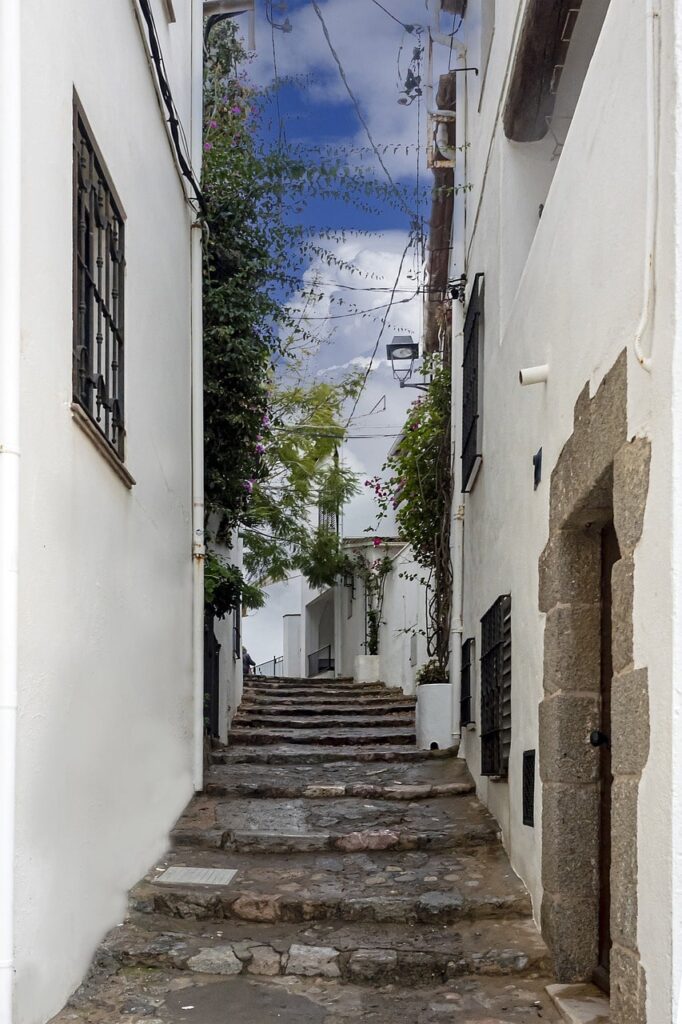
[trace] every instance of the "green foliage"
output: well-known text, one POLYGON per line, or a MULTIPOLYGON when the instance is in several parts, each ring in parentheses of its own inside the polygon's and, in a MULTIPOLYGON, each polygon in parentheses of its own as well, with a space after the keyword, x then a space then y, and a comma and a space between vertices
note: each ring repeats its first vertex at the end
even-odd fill
POLYGON ((418 685, 434 684, 449 684, 449 678, 448 674, 444 667, 435 659, 428 662, 417 671, 416 680, 418 685))
POLYGON ((213 552, 208 552, 205 561, 205 601, 207 609, 217 618, 223 618, 229 613, 242 606, 251 609, 257 609, 263 606, 263 592, 246 582, 239 568, 229 563, 213 552))
POLYGON ((297 560, 298 566, 312 587, 318 589, 333 585, 338 577, 346 571, 348 563, 346 554, 343 550, 339 536, 335 531, 318 527, 312 533, 306 543, 302 546, 297 560))
MULTIPOLYGON (((204 95, 204 162, 203 189, 207 207, 204 274, 205 484, 207 513, 218 523, 217 537, 227 544, 236 527, 244 539, 247 576, 255 586, 282 579, 296 566, 320 578, 330 578, 332 538, 321 538, 307 526, 310 506, 317 500, 326 516, 336 514, 356 489, 355 477, 332 458, 344 434, 342 411, 344 402, 357 393, 360 377, 356 372, 337 384, 320 381, 304 384, 305 367, 317 341, 306 328, 304 318, 286 303, 293 290, 300 290, 303 271, 312 257, 355 271, 338 259, 325 243, 341 236, 330 230, 302 226, 300 212, 313 197, 349 201, 369 212, 377 195, 386 200, 386 189, 371 176, 332 154, 321 155, 266 142, 259 132, 262 98, 245 86, 244 73, 238 70, 245 59, 232 25, 224 23, 214 30, 207 54, 204 95), (325 559, 316 567, 316 554, 325 559)), ((307 306, 320 296, 315 281, 301 295, 307 306)))
MULTIPOLYGON (((357 553, 351 563, 351 568, 355 576, 362 580, 365 592, 367 612, 366 631, 366 638, 367 654, 374 655, 379 654, 379 632, 382 621, 382 616, 386 578, 393 569, 393 561, 387 553, 371 561, 363 553, 357 553)), ((375 542, 376 547, 381 546, 375 542)))
POLYGON ((411 545, 416 562, 428 573, 429 651, 443 671, 449 656, 452 574, 450 555, 450 521, 452 494, 452 474, 450 444, 450 365, 434 356, 424 370, 432 376, 428 391, 413 404, 408 412, 399 446, 383 468, 388 475, 384 482, 378 477, 365 483, 374 490, 382 518, 393 506, 401 538, 411 545))

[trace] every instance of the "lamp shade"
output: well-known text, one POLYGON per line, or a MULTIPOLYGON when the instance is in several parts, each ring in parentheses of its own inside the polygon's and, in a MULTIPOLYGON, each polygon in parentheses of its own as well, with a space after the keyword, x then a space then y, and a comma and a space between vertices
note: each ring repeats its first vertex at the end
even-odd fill
POLYGON ((392 342, 387 345, 387 358, 391 363, 416 360, 419 355, 419 345, 408 335, 403 337, 395 336, 392 342))

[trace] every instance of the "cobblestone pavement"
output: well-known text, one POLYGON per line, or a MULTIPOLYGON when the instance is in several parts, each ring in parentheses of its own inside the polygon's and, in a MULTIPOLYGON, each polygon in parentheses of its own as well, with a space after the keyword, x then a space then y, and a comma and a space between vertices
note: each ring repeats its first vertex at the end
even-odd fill
POLYGON ((102 942, 88 979, 52 1024, 178 1024, 191 1021, 195 1024, 388 1024, 402 1018, 414 1024, 527 1024, 559 1020, 544 990, 549 978, 547 952, 531 918, 529 897, 508 864, 494 820, 475 798, 472 781, 453 751, 421 752, 414 746, 414 701, 393 690, 345 681, 251 680, 231 733, 229 747, 215 751, 203 794, 192 802, 172 833, 172 849, 131 892, 128 918, 102 942), (236 872, 229 885, 165 883, 164 871, 179 867, 208 870, 226 868, 236 872))

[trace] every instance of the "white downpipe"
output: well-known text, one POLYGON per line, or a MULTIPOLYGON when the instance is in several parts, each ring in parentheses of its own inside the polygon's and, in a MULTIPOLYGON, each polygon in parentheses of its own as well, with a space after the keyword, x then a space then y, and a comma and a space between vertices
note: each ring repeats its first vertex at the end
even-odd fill
MULTIPOLYGON (((192 450, 192 551, 193 573, 192 654, 193 658, 194 746, 193 769, 195 791, 200 792, 203 788, 204 686, 204 573, 205 551, 204 516, 203 370, 202 250, 201 223, 194 223, 191 234, 191 418, 192 450)), ((200 172, 202 147, 203 61, 203 12, 201 0, 194 0, 192 11, 192 90, 191 137, 192 165, 196 172, 200 172)))
POLYGON ((451 557, 453 577, 451 636, 451 680, 453 696, 452 709, 452 726, 453 746, 461 741, 460 712, 461 684, 461 666, 463 631, 463 581, 465 508, 461 491, 461 460, 457 455, 457 445, 462 432, 462 378, 460 353, 454 344, 461 335, 461 305, 456 301, 452 302, 452 337, 451 350, 453 403, 451 417, 451 463, 453 475, 453 496, 451 518, 451 557))
POLYGON ((20 303, 21 205, 21 93, 20 0, 3 0, 0 4, 0 427, 0 1024, 12 1024, 14 976, 14 894, 16 745, 18 650, 18 565, 20 453, 19 449, 20 303))
POLYGON ((647 17, 651 22, 647 51, 646 80, 647 114, 647 190, 645 260, 643 278, 643 305, 634 340, 634 350, 638 361, 645 371, 651 372, 652 362, 651 350, 647 355, 643 348, 643 340, 650 325, 655 303, 656 287, 656 258, 660 177, 660 48, 661 44, 660 27, 660 12, 655 0, 647 9, 647 17))

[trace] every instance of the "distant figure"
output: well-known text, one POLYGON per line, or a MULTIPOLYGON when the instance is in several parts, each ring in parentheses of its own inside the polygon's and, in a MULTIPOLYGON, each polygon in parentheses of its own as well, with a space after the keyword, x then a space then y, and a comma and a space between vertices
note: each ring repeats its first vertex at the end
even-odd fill
POLYGON ((255 663, 245 646, 242 646, 242 658, 245 675, 252 675, 255 668, 255 663))

